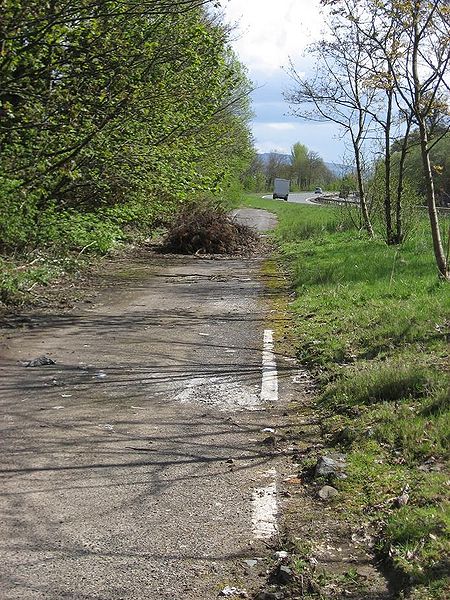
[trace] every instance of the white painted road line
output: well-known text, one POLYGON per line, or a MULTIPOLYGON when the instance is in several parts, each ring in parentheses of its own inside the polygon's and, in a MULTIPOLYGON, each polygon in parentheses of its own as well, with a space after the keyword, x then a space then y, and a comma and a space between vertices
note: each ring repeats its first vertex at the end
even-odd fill
POLYGON ((278 399, 278 383, 276 362, 274 353, 273 330, 265 330, 264 335, 262 361, 261 401, 264 402, 275 403, 278 399))
MULTIPOLYGON (((252 494, 252 524, 253 534, 256 539, 268 539, 274 536, 277 532, 277 496, 276 473, 276 469, 271 469, 264 474, 264 476, 273 480, 271 483, 263 487, 255 489, 252 494)), ((262 402, 276 403, 278 399, 278 383, 276 361, 274 351, 273 330, 265 330, 264 334, 262 360, 262 377, 260 398, 262 402)))
MULTIPOLYGON (((256 539, 268 539, 274 536, 277 532, 277 489, 276 482, 274 481, 267 486, 255 489, 252 494, 252 524, 253 534, 256 539)), ((273 470, 269 473, 273 476, 273 470)))

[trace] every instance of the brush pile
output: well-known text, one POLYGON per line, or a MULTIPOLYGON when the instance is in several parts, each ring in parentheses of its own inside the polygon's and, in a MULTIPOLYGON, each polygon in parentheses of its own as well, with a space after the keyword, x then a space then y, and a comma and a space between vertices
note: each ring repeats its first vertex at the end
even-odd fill
POLYGON ((210 205, 190 205, 183 208, 181 212, 176 216, 163 242, 163 251, 180 254, 226 254, 230 255, 247 254, 255 248, 259 239, 256 231, 249 227, 239 223, 224 210, 210 205))

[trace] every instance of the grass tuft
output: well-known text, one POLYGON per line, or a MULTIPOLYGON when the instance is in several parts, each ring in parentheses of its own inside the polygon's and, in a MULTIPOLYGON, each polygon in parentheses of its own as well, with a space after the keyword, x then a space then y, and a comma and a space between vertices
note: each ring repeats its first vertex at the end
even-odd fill
POLYGON ((327 404, 331 404, 336 407, 343 403, 347 406, 358 405, 362 404, 367 405, 383 402, 397 403, 404 400, 410 400, 428 397, 437 385, 437 374, 429 368, 395 363, 387 365, 372 364, 360 370, 354 370, 347 372, 336 382, 329 385, 324 391, 321 396, 322 401, 327 404))

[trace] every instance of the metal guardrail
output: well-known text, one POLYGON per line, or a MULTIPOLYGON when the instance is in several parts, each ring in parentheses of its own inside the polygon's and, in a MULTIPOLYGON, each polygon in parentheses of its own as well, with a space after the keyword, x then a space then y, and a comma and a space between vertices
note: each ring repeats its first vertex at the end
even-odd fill
MULTIPOLYGON (((359 206, 359 199, 343 199, 338 196, 334 195, 324 195, 317 197, 312 198, 309 200, 318 204, 332 204, 342 206, 359 206)), ((437 206, 437 209, 440 214, 449 215, 450 217, 450 207, 437 206)), ((428 210, 427 205, 416 205, 416 208, 420 210, 428 210)))
POLYGON ((350 205, 354 206, 359 204, 359 201, 357 200, 339 198, 338 196, 331 195, 325 195, 321 196, 310 198, 310 201, 320 204, 329 204, 346 205, 350 205))

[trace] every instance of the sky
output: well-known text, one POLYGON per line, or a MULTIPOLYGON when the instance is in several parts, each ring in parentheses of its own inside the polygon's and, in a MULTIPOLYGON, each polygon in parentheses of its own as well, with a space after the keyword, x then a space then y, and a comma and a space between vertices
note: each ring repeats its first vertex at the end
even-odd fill
POLYGON ((259 152, 269 152, 274 150, 281 153, 289 154, 293 143, 300 142, 319 154, 326 162, 341 163, 345 152, 344 144, 335 125, 330 123, 314 123, 301 120, 289 114, 289 105, 283 98, 283 92, 292 88, 293 82, 285 71, 291 58, 298 73, 308 73, 310 59, 303 56, 306 46, 320 38, 323 22, 319 0, 222 0, 221 4, 226 22, 237 25, 232 34, 232 46, 248 69, 250 77, 256 88, 252 95, 254 117, 252 128, 256 147, 259 152))

